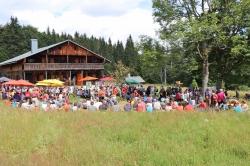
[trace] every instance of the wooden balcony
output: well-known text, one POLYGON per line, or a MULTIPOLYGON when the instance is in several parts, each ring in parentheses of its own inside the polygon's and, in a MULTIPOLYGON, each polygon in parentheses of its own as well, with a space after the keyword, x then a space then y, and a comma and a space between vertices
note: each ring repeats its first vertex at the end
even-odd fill
POLYGON ((24 64, 24 71, 35 71, 52 70, 100 70, 104 69, 104 64, 100 63, 46 63, 28 63, 24 64))

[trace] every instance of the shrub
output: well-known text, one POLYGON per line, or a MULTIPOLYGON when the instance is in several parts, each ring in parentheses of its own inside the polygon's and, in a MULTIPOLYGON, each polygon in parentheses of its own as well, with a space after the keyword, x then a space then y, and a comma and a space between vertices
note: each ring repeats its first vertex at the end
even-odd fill
POLYGON ((241 85, 237 87, 239 88, 238 89, 242 91, 246 91, 250 90, 250 87, 246 86, 248 85, 241 85))
POLYGON ((198 85, 196 80, 194 78, 192 81, 191 87, 192 85, 193 90, 194 89, 198 88, 198 85))

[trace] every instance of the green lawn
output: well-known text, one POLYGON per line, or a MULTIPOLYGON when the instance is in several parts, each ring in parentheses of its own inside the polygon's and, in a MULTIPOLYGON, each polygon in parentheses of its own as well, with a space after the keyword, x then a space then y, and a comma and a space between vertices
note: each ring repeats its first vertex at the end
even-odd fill
POLYGON ((105 165, 112 166, 127 165, 158 166, 175 165, 179 166, 184 165, 225 165, 250 166, 250 113, 219 112, 195 113, 180 113, 176 112, 164 113, 138 113, 134 112, 128 113, 97 112, 93 113, 87 112, 30 112, 5 108, 2 103, 0 114, 0 165, 85 165, 105 165))

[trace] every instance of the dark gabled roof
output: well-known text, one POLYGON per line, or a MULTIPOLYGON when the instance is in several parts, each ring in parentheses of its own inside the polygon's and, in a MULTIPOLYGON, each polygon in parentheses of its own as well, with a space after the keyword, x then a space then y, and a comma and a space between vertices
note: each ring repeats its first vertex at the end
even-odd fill
POLYGON ((111 61, 104 57, 90 50, 85 47, 82 46, 77 43, 70 40, 66 40, 55 44, 52 44, 52 45, 40 48, 38 48, 36 52, 32 52, 30 51, 21 55, 15 57, 0 63, 0 66, 2 66, 10 64, 15 63, 23 59, 34 55, 42 52, 57 46, 67 42, 70 42, 90 52, 97 56, 102 58, 106 60, 105 61, 111 62, 111 61))

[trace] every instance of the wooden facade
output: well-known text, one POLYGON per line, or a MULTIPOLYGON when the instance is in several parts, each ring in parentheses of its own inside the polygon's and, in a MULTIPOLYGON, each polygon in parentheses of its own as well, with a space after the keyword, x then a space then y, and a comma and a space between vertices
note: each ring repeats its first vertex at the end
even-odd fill
POLYGON ((89 76, 102 77, 104 70, 104 64, 110 61, 103 57, 81 46, 74 42, 68 40, 63 42, 46 47, 38 49, 33 54, 32 52, 24 54, 19 57, 0 63, 1 74, 13 79, 23 79, 28 80, 34 83, 41 80, 46 79, 59 79, 66 82, 74 84, 80 84, 79 79, 85 76, 89 76))

